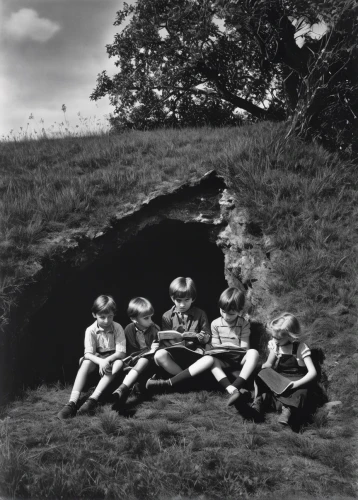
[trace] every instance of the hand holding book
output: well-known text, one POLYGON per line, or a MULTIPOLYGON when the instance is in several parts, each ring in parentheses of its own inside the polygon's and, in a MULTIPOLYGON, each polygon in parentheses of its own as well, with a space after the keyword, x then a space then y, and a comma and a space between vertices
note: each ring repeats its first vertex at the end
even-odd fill
POLYGON ((287 397, 293 388, 294 383, 290 380, 277 372, 271 368, 264 368, 258 373, 258 377, 276 394, 280 396, 283 395, 287 397))

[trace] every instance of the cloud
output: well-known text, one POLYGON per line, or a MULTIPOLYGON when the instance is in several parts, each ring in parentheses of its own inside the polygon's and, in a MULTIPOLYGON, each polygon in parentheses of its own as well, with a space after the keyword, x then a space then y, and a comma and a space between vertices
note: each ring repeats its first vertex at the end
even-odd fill
POLYGON ((59 24, 48 19, 39 17, 38 13, 35 10, 27 8, 22 8, 17 12, 11 14, 4 24, 4 30, 8 37, 17 41, 20 41, 28 39, 40 42, 46 42, 56 34, 61 28, 59 24))

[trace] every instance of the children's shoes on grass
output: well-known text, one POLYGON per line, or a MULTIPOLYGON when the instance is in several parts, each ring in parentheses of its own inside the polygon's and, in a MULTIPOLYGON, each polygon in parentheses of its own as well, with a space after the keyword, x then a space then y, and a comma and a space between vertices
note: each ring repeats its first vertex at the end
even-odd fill
POLYGON ((153 379, 149 379, 146 384, 146 388, 150 393, 154 394, 154 393, 158 394, 163 393, 170 391, 171 387, 172 387, 169 381, 170 380, 153 379))
POLYGON ((112 409, 116 411, 120 409, 120 408, 126 401, 129 395, 129 389, 126 385, 122 384, 113 393, 114 402, 112 406, 112 409))
POLYGON ((291 416, 291 410, 289 407, 282 405, 282 410, 280 416, 279 414, 278 423, 279 423, 286 426, 287 425, 289 425, 289 420, 291 416))
POLYGON ((256 397, 250 406, 251 418, 254 422, 258 423, 264 421, 264 412, 265 414, 264 407, 264 403, 261 397, 256 397))
POLYGON ((227 406, 231 406, 235 404, 235 405, 239 403, 242 398, 242 393, 238 390, 237 390, 231 394, 227 402, 227 406))
POLYGON ((256 397, 253 402, 252 401, 251 407, 258 415, 262 415, 264 410, 263 407, 263 401, 261 397, 256 397))
POLYGON ((244 389, 239 390, 231 394, 226 405, 230 406, 234 406, 243 418, 247 420, 260 421, 257 414, 248 403, 248 399, 250 396, 249 392, 244 389))
POLYGON ((57 415, 57 419, 58 418, 62 420, 71 418, 75 416, 77 412, 77 404, 72 401, 68 402, 57 415))
POLYGON ((92 398, 88 398, 84 404, 82 405, 78 411, 78 415, 93 415, 98 405, 98 401, 92 398))

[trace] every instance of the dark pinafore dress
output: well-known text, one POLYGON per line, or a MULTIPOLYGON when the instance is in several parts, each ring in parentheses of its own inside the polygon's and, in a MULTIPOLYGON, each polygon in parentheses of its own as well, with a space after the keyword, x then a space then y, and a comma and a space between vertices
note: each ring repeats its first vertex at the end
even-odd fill
MULTIPOLYGON (((299 366, 297 359, 297 353, 299 342, 292 342, 292 354, 279 354, 279 345, 276 346, 276 353, 277 359, 273 369, 284 377, 290 381, 295 381, 301 379, 307 372, 306 366, 299 366)), ((288 396, 273 394, 274 399, 287 406, 298 408, 303 408, 307 395, 307 387, 301 387, 291 392, 288 396)))

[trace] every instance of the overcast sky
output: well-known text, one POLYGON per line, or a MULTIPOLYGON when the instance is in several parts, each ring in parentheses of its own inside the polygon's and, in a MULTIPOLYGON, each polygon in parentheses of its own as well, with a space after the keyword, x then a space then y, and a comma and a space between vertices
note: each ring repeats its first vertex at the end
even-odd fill
MULTIPOLYGON (((67 109, 66 117, 72 131, 81 122, 78 113, 94 125, 99 121, 105 126, 105 116, 113 110, 107 97, 96 102, 90 101, 89 96, 95 87, 98 73, 106 69, 110 76, 116 72, 113 59, 109 59, 104 45, 112 43, 118 28, 113 26, 117 11, 122 8, 123 0, 0 0, 0 138, 7 135, 13 129, 15 137, 21 128, 40 132, 43 126, 46 130, 59 130, 58 124, 65 120, 61 108, 64 103, 67 109)), ((131 4, 133 0, 126 0, 131 4)))
POLYGON ((48 128, 63 121, 64 117, 61 107, 64 103, 67 108, 66 116, 72 128, 78 123, 78 113, 94 122, 94 115, 105 122, 104 116, 112 110, 106 97, 95 103, 88 98, 96 84, 97 74, 106 69, 111 76, 115 72, 114 59, 109 59, 106 52, 105 45, 113 42, 114 35, 118 29, 113 24, 117 12, 123 6, 123 0, 0 0, 0 29, 0 137, 9 133, 12 128, 16 132, 30 122, 30 127, 48 128), (28 120, 31 113, 35 119, 28 120))

